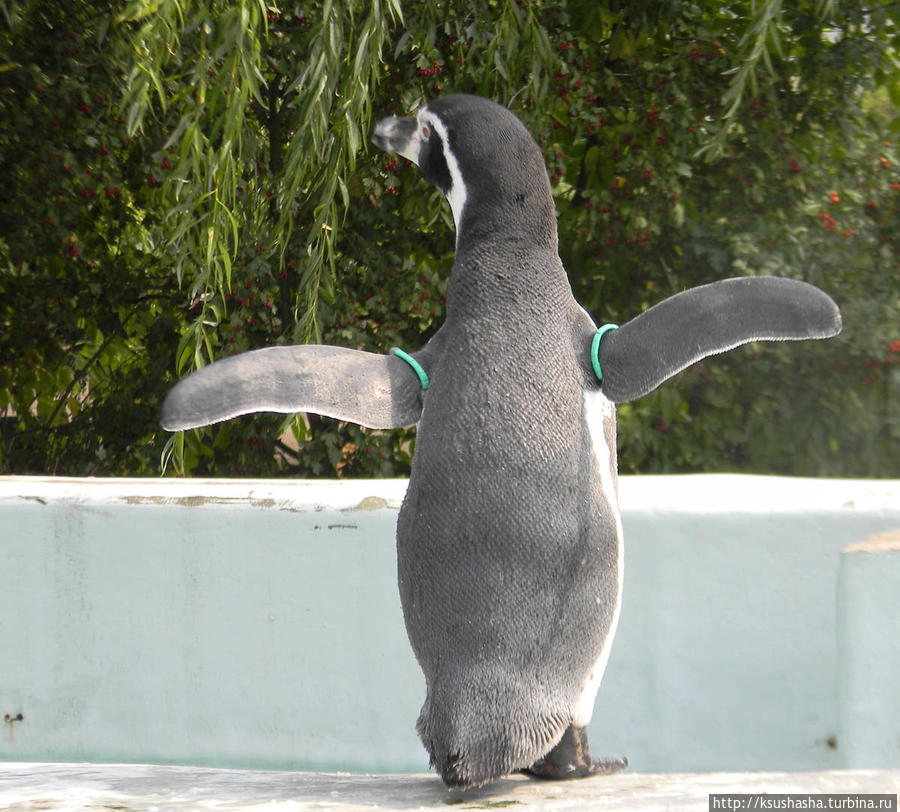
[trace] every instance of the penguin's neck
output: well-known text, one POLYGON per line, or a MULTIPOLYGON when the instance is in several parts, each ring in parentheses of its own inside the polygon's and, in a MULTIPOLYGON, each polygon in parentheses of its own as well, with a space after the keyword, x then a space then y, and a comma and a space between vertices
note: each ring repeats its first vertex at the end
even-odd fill
POLYGON ((554 320, 570 306, 573 300, 569 282, 556 249, 555 238, 551 245, 538 245, 525 241, 498 240, 495 235, 485 235, 479 239, 471 239, 464 232, 459 239, 447 295, 447 320, 469 321, 481 318, 491 321, 530 321, 547 319, 554 320))
POLYGON ((451 201, 456 231, 457 254, 482 250, 485 242, 493 248, 502 248, 504 244, 519 247, 528 247, 535 250, 548 249, 555 254, 558 249, 556 214, 548 184, 542 183, 530 182, 507 182, 503 184, 486 184, 482 187, 470 185, 458 201, 451 201))
POLYGON ((570 286, 559 256, 555 208, 546 177, 519 175, 483 178, 481 183, 468 183, 461 207, 453 212, 457 228, 456 253, 447 295, 447 316, 449 320, 471 321, 480 317, 490 321, 553 319, 573 300, 570 286))

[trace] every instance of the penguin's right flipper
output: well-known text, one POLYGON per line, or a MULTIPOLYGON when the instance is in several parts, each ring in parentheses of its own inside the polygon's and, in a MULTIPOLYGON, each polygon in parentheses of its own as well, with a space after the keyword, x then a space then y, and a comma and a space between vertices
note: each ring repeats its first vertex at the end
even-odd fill
POLYGON ((625 402, 646 395, 667 379, 700 359, 757 340, 795 340, 832 337, 841 331, 841 317, 838 307, 828 295, 810 284, 793 279, 769 277, 747 277, 729 279, 693 288, 664 300, 637 317, 603 336, 598 354, 602 375, 601 389, 612 402, 625 402))
POLYGON ((167 395, 162 406, 161 423, 166 430, 175 431, 204 426, 253 412, 297 413, 311 412, 377 429, 394 428, 411 425, 418 421, 422 408, 422 385, 407 362, 395 357, 325 345, 267 347, 226 358, 198 370, 178 382, 167 395))

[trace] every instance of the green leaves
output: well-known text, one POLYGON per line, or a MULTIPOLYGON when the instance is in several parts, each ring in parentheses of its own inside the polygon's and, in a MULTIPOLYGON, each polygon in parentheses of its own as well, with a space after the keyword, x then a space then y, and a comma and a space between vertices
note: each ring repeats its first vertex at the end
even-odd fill
POLYGON ((0 462, 0 470, 156 473, 160 459, 178 473, 333 476, 406 474, 414 432, 375 433, 325 420, 261 416, 169 438, 157 430, 157 405, 173 379, 218 357, 275 342, 315 340, 385 352, 392 344, 416 349, 440 326, 454 246, 450 208, 411 165, 369 148, 367 135, 379 115, 408 114, 441 92, 477 92, 509 105, 526 123, 544 152, 559 213, 560 251, 578 297, 599 320, 624 321, 678 289, 738 273, 779 273, 806 278, 830 290, 845 311, 845 334, 820 346, 746 350, 687 371, 658 392, 619 411, 623 470, 768 470, 849 475, 897 474, 899 420, 892 417, 900 366, 889 347, 900 338, 897 218, 900 161, 889 134, 897 119, 896 13, 891 8, 829 2, 627 3, 426 0, 403 8, 398 0, 268 4, 261 0, 137 0, 124 4, 51 1, 4 7, 3 51, 17 57, 0 68, 0 155, 4 155, 4 238, 0 242, 0 462))
POLYGON ((171 376, 171 362, 179 327, 168 267, 162 277, 153 263, 155 215, 144 208, 147 185, 146 167, 124 129, 125 111, 109 107, 111 99, 118 96, 108 38, 93 22, 114 16, 110 7, 48 1, 24 10, 14 30, 0 32, 3 48, 19 54, 22 67, 0 77, 0 152, 4 157, 4 183, 1 189, 4 240, 0 244, 0 392, 3 414, 0 423, 0 471, 88 474, 156 472, 158 453, 151 447, 157 429, 155 407, 171 376))

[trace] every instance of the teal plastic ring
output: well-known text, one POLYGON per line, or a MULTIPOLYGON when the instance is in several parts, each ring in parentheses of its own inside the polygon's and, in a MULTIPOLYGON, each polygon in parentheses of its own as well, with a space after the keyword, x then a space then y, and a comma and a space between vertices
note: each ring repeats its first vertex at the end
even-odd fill
POLYGON ((422 390, 427 390, 429 387, 429 379, 427 374, 423 368, 412 356, 401 349, 393 346, 390 350, 390 354, 394 355, 408 364, 416 374, 420 382, 422 390))
POLYGON ((613 323, 607 323, 598 328, 592 339, 591 352, 591 360, 594 371, 598 381, 602 381, 602 371, 599 359, 599 348, 602 337, 608 332, 612 330, 618 329, 618 325, 613 323))

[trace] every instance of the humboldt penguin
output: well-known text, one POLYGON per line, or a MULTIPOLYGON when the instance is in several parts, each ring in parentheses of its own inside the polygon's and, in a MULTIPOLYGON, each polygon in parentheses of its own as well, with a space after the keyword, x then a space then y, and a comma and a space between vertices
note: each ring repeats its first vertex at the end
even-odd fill
POLYGON ((471 788, 518 770, 549 779, 612 773, 628 763, 622 756, 592 757, 585 733, 621 611, 623 572, 623 534, 617 495, 615 404, 640 397, 697 360, 750 341, 825 338, 840 331, 840 312, 825 292, 798 280, 763 277, 729 279, 676 294, 621 326, 596 324, 575 300, 558 254, 555 206, 540 148, 511 111, 483 98, 458 94, 434 99, 411 118, 387 118, 376 124, 372 140, 383 149, 407 157, 448 198, 457 231, 444 324, 421 350, 381 355, 327 346, 270 347, 219 361, 190 375, 174 387, 163 405, 162 424, 171 431, 201 426, 250 412, 313 412, 379 429, 419 423, 410 480, 397 525, 398 582, 407 632, 428 689, 416 728, 435 768, 448 786, 471 788))

